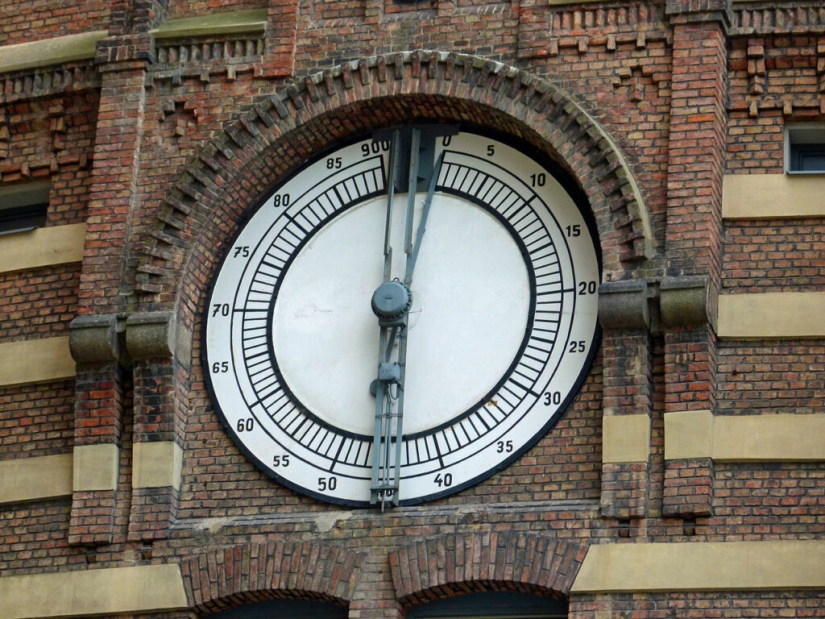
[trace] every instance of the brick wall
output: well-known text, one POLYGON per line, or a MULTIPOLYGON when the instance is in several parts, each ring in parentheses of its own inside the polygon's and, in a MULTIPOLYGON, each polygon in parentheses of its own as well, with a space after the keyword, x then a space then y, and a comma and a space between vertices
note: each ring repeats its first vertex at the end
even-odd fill
POLYGON ((30 77, 27 89, 20 81, 21 87, 13 81, 5 82, 6 89, 10 91, 0 108, 0 171, 3 183, 14 184, 38 180, 49 180, 51 184, 47 225, 59 225, 84 222, 89 183, 88 170, 98 113, 98 94, 84 89, 77 92, 59 93, 39 92, 40 96, 30 99, 25 96, 25 91, 37 92, 30 77))
POLYGON ((723 265, 727 275, 722 287, 732 292, 805 291, 821 290, 825 281, 823 277, 825 238, 821 222, 816 219, 796 219, 782 222, 768 221, 755 221, 727 224, 725 232, 725 250, 723 265))
POLYGON ((3 388, 0 392, 0 419, 3 423, 0 427, 0 442, 2 459, 11 459, 26 456, 30 457, 71 452, 73 429, 74 383, 64 382, 46 386, 34 385, 3 388))
MULTIPOLYGON (((824 121, 825 26, 808 5, 787 22, 751 26, 750 8, 718 7, 712 2, 638 2, 559 6, 538 3, 302 1, 293 20, 277 24, 283 45, 274 55, 271 40, 253 33, 153 43, 147 32, 160 21, 226 11, 269 8, 264 0, 77 3, 59 9, 33 1, 0 4, 0 34, 0 46, 110 27, 94 65, 73 63, 62 71, 3 76, 5 98, 0 101, 0 187, 35 180, 52 181, 47 226, 88 223, 85 261, 0 275, 0 343, 68 334, 77 315, 112 316, 119 333, 119 357, 82 362, 73 381, 0 387, 0 461, 71 453, 75 447, 111 444, 119 449, 117 487, 50 500, 0 504, 0 572, 11 575, 142 565, 181 564, 189 606, 200 615, 238 603, 295 595, 349 604, 351 618, 401 617, 413 603, 474 590, 505 589, 569 598, 574 617, 811 617, 823 613, 822 590, 570 594, 570 586, 589 544, 821 540, 825 534, 825 470, 822 462, 714 462, 709 456, 665 461, 665 414, 708 409, 717 415, 823 414, 825 355, 820 339, 733 341, 719 336, 709 320, 664 325, 659 314, 660 287, 667 278, 704 275, 722 293, 823 291, 823 219, 722 220, 722 176, 783 172, 784 128, 792 122, 824 121), (588 376, 566 414, 535 446, 507 468, 456 495, 387 513, 343 508, 300 495, 267 477, 244 456, 221 425, 207 394, 202 367, 202 319, 206 293, 223 251, 263 191, 336 140, 379 127, 422 119, 464 121, 518 136, 557 160, 592 207, 603 256, 603 280, 646 280, 647 326, 608 332, 588 376), (171 310, 183 335, 165 357, 127 360, 123 332, 128 315, 171 310), (603 416, 606 411, 651 416, 647 461, 603 465, 603 416), (173 442, 184 452, 180 487, 132 488, 134 443, 173 442), (470 55, 399 57, 393 53, 415 49, 451 51, 470 55), (554 576, 541 580, 529 570, 540 553, 554 576)), ((279 12, 270 9, 270 37, 279 12)))
POLYGON ((102 0, 74 0, 56 5, 48 0, 35 0, 22 4, 13 0, 3 0, 0 5, 0 45, 11 45, 46 39, 54 37, 106 29, 108 24, 109 2, 102 0))
POLYGON ((721 346, 719 353, 718 411, 725 414, 755 414, 761 412, 807 414, 818 412, 823 403, 822 391, 823 379, 823 346, 801 341, 790 340, 773 346, 756 343, 721 346))
POLYGON ((240 10, 259 9, 266 8, 266 2, 263 0, 248 0, 237 2, 233 0, 204 0, 192 2, 181 0, 169 0, 168 5, 168 13, 170 19, 193 17, 212 12, 223 12, 240 10))
POLYGON ((0 570, 9 573, 15 571, 37 571, 61 569, 71 565, 85 565, 86 561, 84 554, 70 549, 66 535, 70 512, 70 500, 53 500, 5 508, 2 512, 2 535, 0 535, 0 570))
POLYGON ((13 272, 0 274, 0 294, 3 300, 0 311, 0 342, 18 340, 28 338, 49 337, 68 334, 69 323, 77 314, 77 288, 79 283, 80 269, 78 264, 32 270, 24 275, 19 272, 13 272))

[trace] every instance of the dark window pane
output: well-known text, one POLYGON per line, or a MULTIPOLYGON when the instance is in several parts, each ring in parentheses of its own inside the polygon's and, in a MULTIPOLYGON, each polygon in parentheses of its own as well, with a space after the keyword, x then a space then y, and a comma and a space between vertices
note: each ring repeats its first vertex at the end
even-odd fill
POLYGON ((825 171, 825 145, 821 144, 795 144, 791 143, 791 171, 804 171, 808 172, 825 171))
POLYGON ((450 618, 483 619, 489 618, 502 619, 566 619, 568 612, 568 603, 550 598, 521 593, 492 591, 465 595, 439 600, 413 607, 407 614, 407 619, 446 619, 450 618))
POLYGON ((283 599, 260 602, 236 607, 208 616, 208 619, 347 619, 348 615, 347 607, 327 602, 312 600, 283 599))
POLYGON ((48 207, 48 203, 25 206, 0 209, 0 234, 5 234, 29 230, 45 226, 48 207))

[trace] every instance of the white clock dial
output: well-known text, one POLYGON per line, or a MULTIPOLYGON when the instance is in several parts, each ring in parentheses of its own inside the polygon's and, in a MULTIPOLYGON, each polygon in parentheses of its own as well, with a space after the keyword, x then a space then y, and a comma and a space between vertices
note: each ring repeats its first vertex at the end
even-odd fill
MULTIPOLYGON (((443 156, 411 284, 412 304, 408 316, 400 476, 397 500, 408 505, 458 491, 489 476, 531 446, 548 430, 576 394, 596 350, 599 263, 595 241, 580 209, 541 160, 490 136, 467 131, 435 140, 435 157, 443 156)), ((205 313, 204 360, 213 401, 233 439, 259 467, 286 485, 317 498, 358 506, 369 505, 376 405, 370 386, 377 374, 380 329, 369 302, 385 276, 383 251, 388 204, 389 144, 366 137, 313 161, 275 188, 238 234, 218 270, 205 313)), ((407 193, 396 193, 390 212, 391 278, 403 278, 407 193)), ((427 191, 416 196, 413 229, 419 226, 427 191)))

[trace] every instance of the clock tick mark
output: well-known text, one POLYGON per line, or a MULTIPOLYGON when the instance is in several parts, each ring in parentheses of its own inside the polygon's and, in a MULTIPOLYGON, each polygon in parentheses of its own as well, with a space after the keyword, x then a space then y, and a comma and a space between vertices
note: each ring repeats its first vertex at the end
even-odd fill
MULTIPOLYGON (((439 449, 438 440, 436 436, 433 436, 433 441, 437 455, 437 459, 441 468, 444 468, 444 463, 440 448, 439 449)), ((446 442, 446 435, 445 440, 446 442)))

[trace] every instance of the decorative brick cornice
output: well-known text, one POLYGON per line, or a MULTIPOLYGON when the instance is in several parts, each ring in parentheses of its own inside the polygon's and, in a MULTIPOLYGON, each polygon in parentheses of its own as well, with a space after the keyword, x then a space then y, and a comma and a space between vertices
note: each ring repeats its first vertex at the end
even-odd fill
POLYGON ((154 40, 150 35, 146 34, 111 36, 98 43, 95 61, 97 65, 137 62, 154 62, 154 40))
POLYGON ((282 592, 285 597, 302 597, 330 600, 350 600, 359 578, 361 567, 366 555, 323 543, 309 542, 273 542, 264 543, 248 543, 221 548, 195 556, 181 563, 181 572, 190 610, 201 612, 214 612, 239 603, 275 598, 282 592))
POLYGON ((69 93, 96 90, 100 87, 100 76, 97 68, 91 60, 82 60, 58 65, 34 68, 6 74, 0 76, 0 100, 5 104, 11 104, 21 100, 25 100, 37 97, 59 96, 69 93))
MULTIPOLYGON (((148 295, 176 288, 175 265, 183 265, 204 221, 215 220, 211 212, 222 207, 227 189, 238 188, 250 166, 267 167, 273 181, 303 160, 295 150, 324 149, 338 136, 413 120, 459 121, 475 115, 477 122, 491 121, 534 142, 538 146, 549 143, 552 153, 571 173, 588 196, 599 226, 606 269, 621 270, 653 254, 653 235, 645 203, 631 169, 609 134, 571 95, 552 82, 487 59, 450 53, 419 51, 360 59, 305 78, 253 106, 207 145, 159 207, 157 219, 137 269, 136 290, 148 295), (411 112, 412 101, 427 102, 411 112), (350 109, 345 119, 334 116, 350 109), (283 167, 273 173, 274 161, 283 167)), ((248 195, 250 205, 257 196, 248 195)))
POLYGON ((434 538, 403 547, 388 554, 397 598, 405 604, 416 604, 443 597, 445 591, 458 591, 494 589, 500 586, 544 593, 562 598, 567 596, 586 554, 586 547, 577 543, 559 540, 548 536, 510 532, 458 534, 434 538))
POLYGON ((793 3, 769 3, 756 1, 745 4, 735 4, 731 13, 731 21, 730 36, 755 36, 791 34, 800 35, 825 33, 825 12, 821 0, 797 0, 793 3))
MULTIPOLYGON (((726 107, 729 112, 746 112, 753 119, 765 112, 778 111, 788 120, 812 119, 825 113, 825 19, 825 7, 819 7, 816 12, 820 19, 819 30, 795 25, 790 17, 786 19, 783 12, 773 7, 763 9, 766 14, 760 17, 771 25, 773 34, 748 37, 746 47, 733 52, 729 60, 729 66, 737 81, 746 72, 748 83, 746 92, 733 87, 739 96, 730 95, 726 107), (816 82, 815 89, 789 90, 783 80, 789 71, 800 71, 815 75, 816 82), (799 35, 793 40, 798 47, 789 47, 784 43, 783 34, 799 35), (777 30, 781 25, 785 30, 777 30), (779 15, 772 15, 775 10, 779 15)), ((810 11, 800 9, 798 17, 794 11, 793 16, 799 19, 810 11)), ((741 32, 754 32, 753 27, 741 32)))
POLYGON ((574 4, 563 2, 550 2, 550 7, 544 2, 533 0, 522 0, 519 13, 518 48, 518 59, 553 57, 566 52, 583 55, 595 48, 613 53, 622 45, 633 44, 637 49, 644 49, 650 42, 661 41, 669 45, 673 41, 664 14, 664 7, 658 2, 640 0, 618 3, 595 2, 584 4, 574 4))

